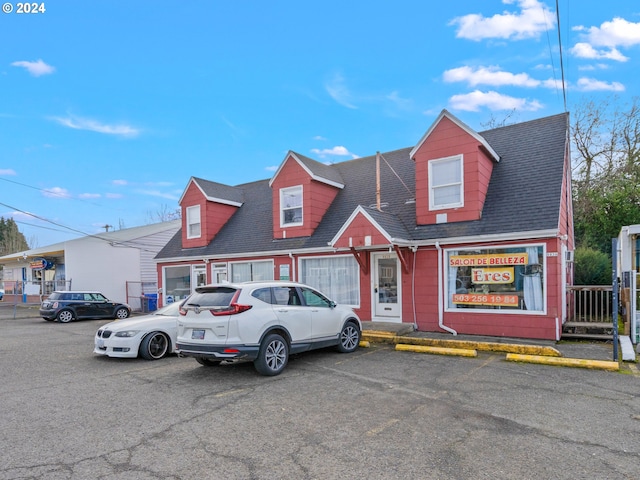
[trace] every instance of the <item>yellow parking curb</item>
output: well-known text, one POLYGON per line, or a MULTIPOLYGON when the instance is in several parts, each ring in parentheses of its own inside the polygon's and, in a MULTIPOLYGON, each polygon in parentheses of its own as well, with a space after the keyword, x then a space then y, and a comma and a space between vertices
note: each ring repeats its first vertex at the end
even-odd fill
POLYGON ((553 347, 534 345, 512 344, 493 342, 470 341, 449 339, 438 339, 402 336, 396 336, 393 332, 367 330, 361 333, 364 340, 381 343, 404 344, 448 348, 471 350, 536 355, 555 357, 562 357, 561 353, 553 347))
POLYGON ((425 353, 454 356, 473 357, 477 357, 477 351, 468 349, 452 348, 428 346, 413 345, 407 344, 396 344, 395 350, 400 351, 408 351, 420 353, 425 353))
POLYGON ((598 369, 612 371, 618 371, 620 367, 618 362, 570 358, 560 358, 534 355, 514 354, 511 353, 506 355, 506 360, 511 361, 551 365, 577 367, 591 369, 598 369))
POLYGON ((369 341, 361 340, 359 343, 359 347, 362 348, 368 348, 370 347, 370 343, 369 341))

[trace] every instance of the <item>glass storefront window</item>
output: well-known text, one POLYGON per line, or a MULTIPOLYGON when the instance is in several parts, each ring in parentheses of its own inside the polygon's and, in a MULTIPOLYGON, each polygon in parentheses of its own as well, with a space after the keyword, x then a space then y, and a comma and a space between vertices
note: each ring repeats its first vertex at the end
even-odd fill
POLYGON ((164 302, 167 304, 184 299, 191 293, 191 265, 186 265, 184 266, 169 266, 164 268, 164 302))
POLYGON ((449 250, 446 254, 447 310, 466 309, 479 309, 492 310, 545 312, 544 284, 544 250, 542 245, 520 247, 449 250))
POLYGON ((334 301, 340 304, 355 306, 359 306, 360 302, 360 284, 359 267, 353 256, 318 257, 304 258, 300 260, 300 276, 301 282, 316 288, 325 294, 334 301))

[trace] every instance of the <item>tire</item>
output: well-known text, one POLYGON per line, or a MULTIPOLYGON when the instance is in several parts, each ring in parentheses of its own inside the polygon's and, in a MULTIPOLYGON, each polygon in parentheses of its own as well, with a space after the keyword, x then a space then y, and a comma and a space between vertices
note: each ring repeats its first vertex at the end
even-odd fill
POLYGON ((254 362, 255 369, 262 375, 273 376, 280 374, 287 364, 289 355, 289 348, 287 343, 281 335, 277 334, 269 334, 263 341, 260 348, 258 356, 254 362))
POLYGON ((50 322, 54 320, 55 319, 43 317, 44 320, 50 322))
POLYGON ((145 336, 140 345, 139 350, 139 355, 146 360, 157 360, 166 356, 170 351, 170 340, 165 333, 158 332, 153 332, 145 336))
POLYGON ((67 309, 63 310, 57 313, 56 320, 59 322, 63 323, 67 323, 75 319, 75 315, 74 315, 73 311, 67 309))
POLYGON ((339 342, 337 346, 337 350, 342 353, 350 353, 356 350, 359 345, 361 333, 356 323, 351 321, 346 322, 341 331, 339 337, 339 342))
POLYGON ((221 361, 210 359, 212 358, 204 357, 195 357, 195 360, 201 365, 207 367, 219 366, 221 363, 221 361))
POLYGON ((118 319, 125 319, 129 317, 129 310, 125 308, 121 307, 123 308, 118 308, 115 312, 115 318, 118 319))

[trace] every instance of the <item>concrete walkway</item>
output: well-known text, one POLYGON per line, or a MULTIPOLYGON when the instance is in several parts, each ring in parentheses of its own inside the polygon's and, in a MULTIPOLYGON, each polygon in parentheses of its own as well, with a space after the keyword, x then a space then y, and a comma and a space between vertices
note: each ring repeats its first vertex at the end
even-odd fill
POLYGON ((505 359, 511 361, 617 371, 624 368, 635 374, 640 374, 635 363, 628 364, 613 360, 613 348, 611 342, 573 341, 561 341, 521 339, 467 335, 455 335, 444 333, 414 331, 413 325, 404 323, 370 322, 364 321, 363 326, 362 342, 396 344, 396 350, 445 355, 476 356, 478 351, 487 351, 505 353, 505 359))

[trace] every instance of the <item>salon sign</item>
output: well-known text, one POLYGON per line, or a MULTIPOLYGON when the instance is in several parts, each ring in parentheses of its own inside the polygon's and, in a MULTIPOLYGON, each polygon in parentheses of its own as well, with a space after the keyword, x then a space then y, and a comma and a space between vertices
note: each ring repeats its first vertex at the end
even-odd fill
POLYGON ((451 255, 449 258, 449 267, 494 267, 512 265, 527 265, 528 261, 528 253, 510 253, 508 254, 490 254, 468 255, 451 255))

